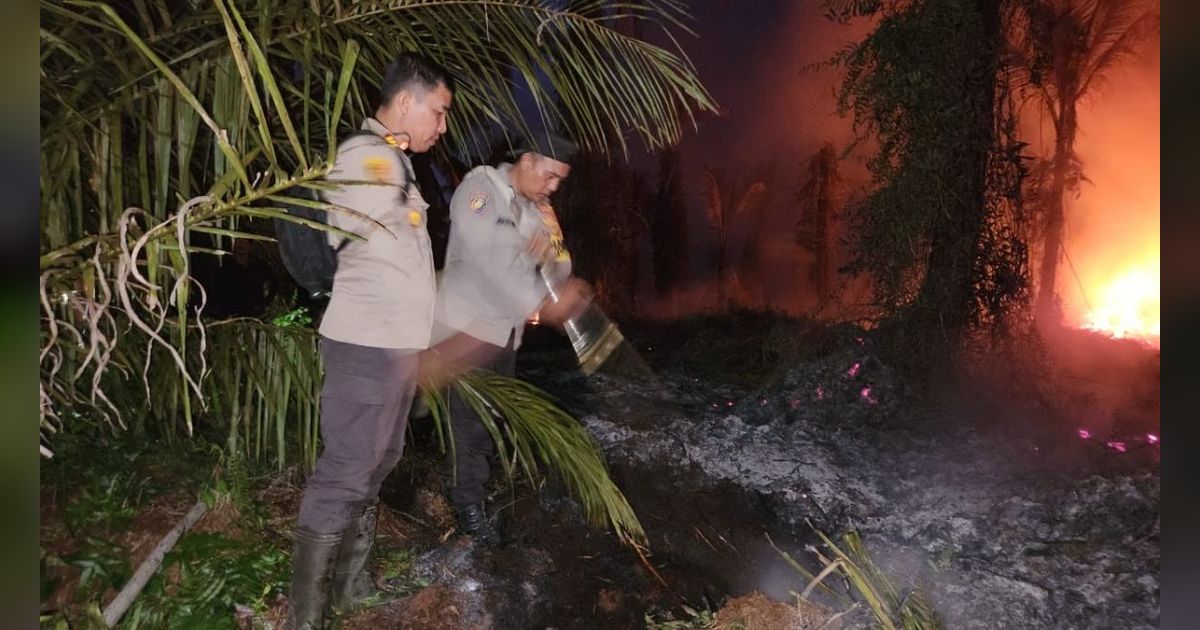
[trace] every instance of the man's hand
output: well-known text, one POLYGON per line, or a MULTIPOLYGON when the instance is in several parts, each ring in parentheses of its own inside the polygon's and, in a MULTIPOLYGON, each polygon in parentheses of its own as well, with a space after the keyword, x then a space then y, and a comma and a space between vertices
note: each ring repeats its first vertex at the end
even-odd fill
POLYGON ((426 349, 420 351, 418 355, 418 383, 421 388, 431 390, 438 390, 450 381, 451 374, 449 368, 436 349, 426 349))
POLYGON ((448 384, 458 375, 494 361, 500 349, 492 345, 463 333, 456 334, 419 353, 418 378, 422 387, 434 389, 439 389, 448 384))
POLYGON ((539 312, 539 321, 561 328, 565 321, 581 314, 592 298, 592 290, 588 283, 576 277, 571 277, 556 290, 559 298, 557 302, 549 298, 544 302, 539 312))

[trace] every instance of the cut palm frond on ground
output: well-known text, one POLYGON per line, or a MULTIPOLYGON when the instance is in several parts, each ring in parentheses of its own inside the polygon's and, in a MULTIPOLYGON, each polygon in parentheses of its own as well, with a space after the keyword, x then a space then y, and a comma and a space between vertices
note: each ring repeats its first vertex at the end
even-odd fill
POLYGON ((871 615, 872 627, 887 630, 940 630, 944 627, 927 595, 917 587, 902 592, 873 562, 857 532, 851 531, 843 536, 843 546, 839 547, 830 537, 814 528, 829 556, 813 547, 808 548, 821 562, 823 569, 815 575, 784 551, 779 549, 768 535, 768 541, 790 566, 808 580, 808 584, 802 593, 795 596, 806 601, 810 593, 818 587, 824 592, 842 600, 847 606, 856 607, 864 602, 871 615), (832 575, 842 578, 848 586, 850 595, 830 586, 825 581, 832 575))
MULTIPOLYGON (((460 376, 451 384, 483 422, 497 446, 505 473, 511 479, 520 471, 533 486, 542 468, 557 476, 580 502, 588 521, 596 526, 610 525, 621 542, 640 550, 646 543, 645 533, 627 500, 611 479, 600 446, 584 427, 542 390, 524 381, 486 371, 475 371, 460 376)), ((439 438, 452 454, 454 447, 447 399, 443 392, 426 389, 423 394, 436 424, 439 438)))

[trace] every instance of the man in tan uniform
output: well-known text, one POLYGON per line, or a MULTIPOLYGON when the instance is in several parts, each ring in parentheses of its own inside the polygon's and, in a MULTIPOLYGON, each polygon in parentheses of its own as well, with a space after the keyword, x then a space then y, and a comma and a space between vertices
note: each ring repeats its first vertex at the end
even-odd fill
POLYGON ((321 434, 324 447, 305 490, 296 527, 289 628, 323 628, 327 605, 344 610, 375 590, 366 568, 375 533, 375 516, 380 484, 402 456, 407 418, 417 387, 418 354, 429 346, 435 296, 433 258, 426 226, 426 203, 417 189, 407 151, 428 152, 446 130, 446 116, 452 100, 451 82, 444 70, 422 56, 404 52, 386 69, 380 88, 381 103, 374 116, 363 121, 362 130, 340 144, 328 180, 345 184, 325 194, 326 201, 363 214, 379 224, 341 213, 329 213, 329 224, 360 235, 366 240, 343 243, 341 237, 330 233, 330 245, 340 247, 331 298, 320 326, 321 350, 326 372, 321 397, 321 434))
MULTIPOLYGON (((514 151, 514 163, 477 167, 465 176, 453 196, 450 209, 451 225, 444 268, 438 293, 434 332, 435 340, 451 337, 467 341, 473 353, 465 363, 512 376, 515 370, 515 350, 519 348, 525 323, 536 311, 542 323, 557 325, 576 314, 586 304, 587 284, 571 276, 571 257, 563 242, 563 234, 548 199, 571 172, 567 161, 576 146, 553 134, 536 151, 529 144, 514 151), (556 287, 557 300, 549 299, 544 273, 556 287)), ((485 485, 490 476, 491 436, 473 409, 455 392, 451 392, 449 402, 455 441, 454 458, 446 463, 455 473, 450 499, 456 510, 461 529, 486 546, 500 542, 484 511, 485 485)))

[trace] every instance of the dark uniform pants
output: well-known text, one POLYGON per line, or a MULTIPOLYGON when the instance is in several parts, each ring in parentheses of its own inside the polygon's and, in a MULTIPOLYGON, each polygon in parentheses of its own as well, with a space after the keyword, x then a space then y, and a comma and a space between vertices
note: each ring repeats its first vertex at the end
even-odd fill
POLYGON ((416 350, 367 347, 321 338, 320 345, 325 368, 325 379, 321 395, 321 433, 323 448, 306 488, 300 508, 298 525, 318 533, 342 532, 349 524, 351 512, 376 500, 383 481, 398 462, 403 452, 407 419, 417 386, 418 355, 416 350))
MULTIPOLYGON (((455 389, 451 387, 448 401, 454 435, 454 458, 448 454, 444 472, 447 479, 455 479, 451 475, 453 468, 457 464, 457 479, 450 492, 451 504, 460 508, 483 501, 486 495, 485 486, 490 477, 490 457, 495 446, 492 437, 477 414, 455 389)), ((513 338, 511 334, 505 348, 479 341, 481 348, 471 365, 507 376, 514 376, 516 354, 513 349, 513 338)))

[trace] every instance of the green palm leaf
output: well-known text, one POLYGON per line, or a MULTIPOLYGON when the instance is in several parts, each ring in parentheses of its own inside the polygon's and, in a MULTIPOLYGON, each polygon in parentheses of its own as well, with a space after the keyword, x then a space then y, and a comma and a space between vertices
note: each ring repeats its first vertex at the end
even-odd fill
MULTIPOLYGON (((479 417, 495 442, 506 475, 512 480, 518 466, 532 486, 536 487, 540 469, 545 469, 557 477, 580 502, 587 520, 594 525, 609 525, 622 543, 641 549, 646 543, 645 533, 627 500, 611 479, 600 447, 588 431, 541 389, 524 381, 485 371, 476 371, 458 377, 451 385, 479 417)), ((437 434, 453 456, 454 448, 448 404, 443 392, 426 388, 422 393, 435 421, 437 434)))

